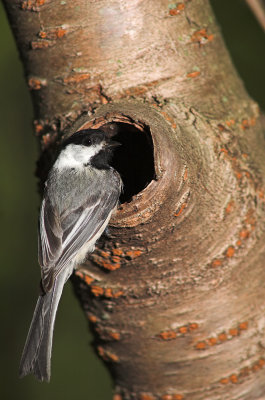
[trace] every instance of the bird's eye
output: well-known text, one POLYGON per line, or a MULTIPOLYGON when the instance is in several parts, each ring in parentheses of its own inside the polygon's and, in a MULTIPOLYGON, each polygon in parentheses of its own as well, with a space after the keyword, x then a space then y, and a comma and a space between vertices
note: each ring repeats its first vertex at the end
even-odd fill
POLYGON ((90 138, 87 138, 85 141, 85 145, 89 146, 90 144, 91 146, 92 142, 90 138))

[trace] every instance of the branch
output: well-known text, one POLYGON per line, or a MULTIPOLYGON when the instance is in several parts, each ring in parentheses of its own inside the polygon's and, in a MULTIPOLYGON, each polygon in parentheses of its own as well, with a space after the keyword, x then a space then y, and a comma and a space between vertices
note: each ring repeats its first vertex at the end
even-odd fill
MULTIPOLYGON (((98 243, 97 248, 86 264, 82 265, 72 278, 75 289, 95 335, 95 347, 99 355, 109 367, 114 378, 116 399, 186 399, 195 400, 219 398, 232 400, 256 398, 265 392, 264 378, 260 372, 265 362, 264 325, 264 295, 265 291, 264 246, 265 237, 264 140, 258 107, 249 97, 230 60, 210 6, 206 0, 175 2, 146 0, 107 0, 70 2, 52 1, 16 1, 5 3, 22 53, 29 86, 36 104, 36 133, 47 155, 53 155, 62 136, 86 127, 96 128, 115 123, 118 128, 118 139, 122 145, 113 163, 125 182, 125 191, 120 208, 110 223, 110 237, 98 243)), ((43 157, 40 162, 41 179, 45 176, 44 167, 50 166, 51 158, 43 157)))

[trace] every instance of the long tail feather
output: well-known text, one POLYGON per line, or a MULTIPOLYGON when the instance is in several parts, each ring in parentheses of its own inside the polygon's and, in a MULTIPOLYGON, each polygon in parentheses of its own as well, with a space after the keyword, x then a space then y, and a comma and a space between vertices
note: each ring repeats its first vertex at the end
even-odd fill
POLYGON ((51 356, 54 324, 59 301, 60 300, 64 284, 70 275, 69 269, 65 269, 61 274, 56 277, 53 287, 50 291, 38 298, 33 317, 28 334, 22 355, 19 370, 19 376, 22 377, 29 374, 33 374, 41 381, 49 381, 51 372, 51 356))

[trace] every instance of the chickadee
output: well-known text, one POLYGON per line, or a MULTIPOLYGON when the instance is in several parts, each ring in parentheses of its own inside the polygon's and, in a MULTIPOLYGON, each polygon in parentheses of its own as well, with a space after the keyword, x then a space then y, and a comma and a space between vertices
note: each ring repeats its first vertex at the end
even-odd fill
POLYGON ((88 253, 93 252, 97 240, 103 233, 110 219, 112 212, 116 209, 122 188, 122 183, 119 173, 109 165, 113 150, 119 143, 110 140, 107 134, 101 130, 88 130, 78 131, 65 141, 57 159, 50 172, 47 179, 39 219, 39 263, 41 267, 41 287, 42 291, 38 299, 22 355, 19 371, 20 377, 32 373, 41 381, 50 379, 50 370, 53 332, 56 313, 64 285, 72 273, 75 267, 83 261, 88 253))

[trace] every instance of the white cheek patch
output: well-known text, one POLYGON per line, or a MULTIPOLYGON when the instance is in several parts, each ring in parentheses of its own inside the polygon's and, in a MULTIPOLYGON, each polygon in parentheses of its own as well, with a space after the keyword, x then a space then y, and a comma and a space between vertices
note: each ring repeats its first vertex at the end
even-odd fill
POLYGON ((84 164, 89 163, 92 157, 93 157, 102 149, 103 145, 101 144, 93 146, 84 146, 72 144, 69 144, 60 154, 53 166, 59 169, 70 168, 81 168, 84 164))

